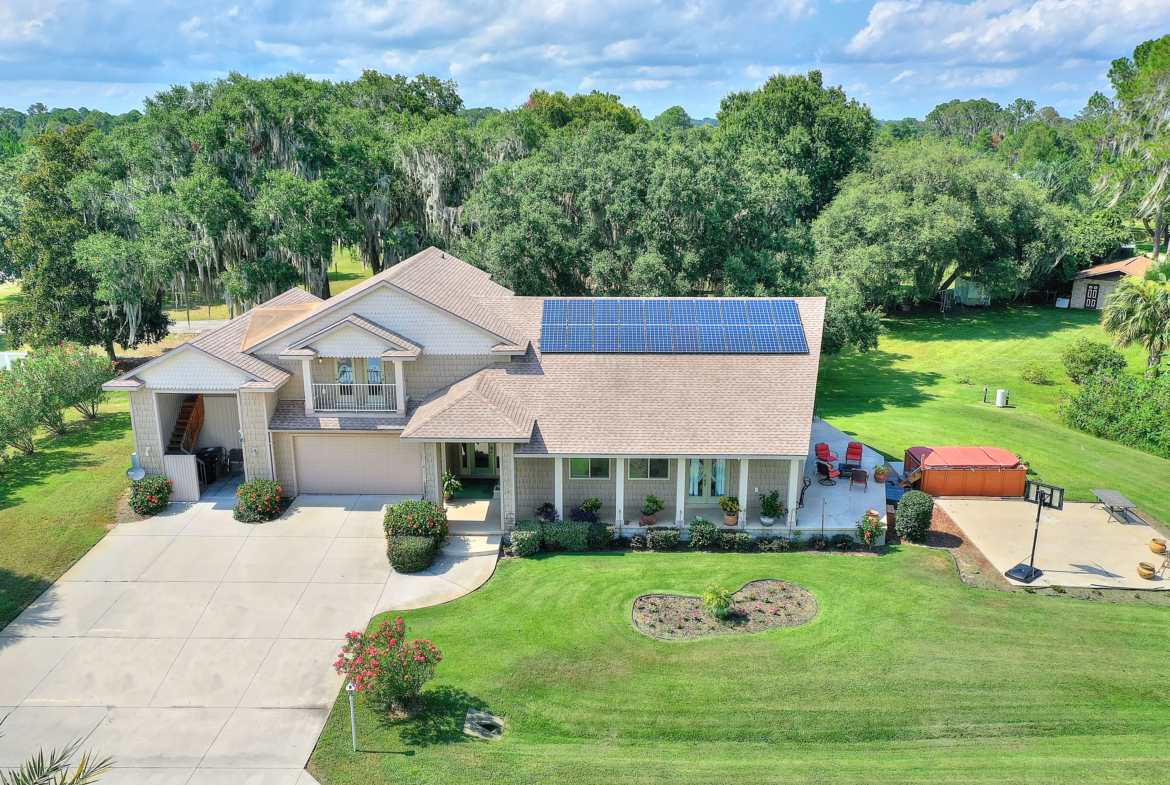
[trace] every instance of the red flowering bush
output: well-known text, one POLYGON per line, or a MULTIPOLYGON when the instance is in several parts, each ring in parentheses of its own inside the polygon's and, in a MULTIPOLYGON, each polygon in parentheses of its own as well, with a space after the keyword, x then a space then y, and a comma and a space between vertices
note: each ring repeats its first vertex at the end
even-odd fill
POLYGON ((878 516, 866 513, 858 524, 857 529, 858 538, 866 545, 873 548, 884 533, 885 529, 878 516))
POLYGON ((396 504, 387 506, 384 515, 384 529, 387 537, 400 536, 417 536, 433 538, 437 544, 448 538, 449 526, 446 510, 442 507, 429 501, 419 501, 409 500, 396 504))
POLYGON ((405 640, 405 625, 400 615, 394 622, 384 621, 375 632, 351 632, 346 634, 346 639, 338 659, 334 664, 335 670, 355 685, 357 693, 382 705, 386 710, 408 707, 416 701, 423 686, 434 677, 436 666, 442 659, 442 653, 428 640, 405 640))
POLYGON ((164 476, 150 476, 134 482, 132 485, 129 503, 132 509, 140 515, 154 515, 166 509, 172 490, 172 482, 164 476))
POLYGON ((233 511, 233 516, 237 521, 253 523, 267 521, 279 516, 287 506, 281 497, 282 487, 275 481, 259 479, 244 483, 238 486, 236 494, 237 502, 233 511))

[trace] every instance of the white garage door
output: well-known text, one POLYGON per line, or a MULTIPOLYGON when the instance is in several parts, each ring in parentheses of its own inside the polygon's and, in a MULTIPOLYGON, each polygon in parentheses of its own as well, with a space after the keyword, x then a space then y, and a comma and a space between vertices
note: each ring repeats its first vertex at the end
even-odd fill
POLYGON ((404 443, 395 435, 298 435, 294 437, 295 461, 299 493, 340 494, 376 494, 421 495, 423 490, 422 446, 418 443, 404 443))

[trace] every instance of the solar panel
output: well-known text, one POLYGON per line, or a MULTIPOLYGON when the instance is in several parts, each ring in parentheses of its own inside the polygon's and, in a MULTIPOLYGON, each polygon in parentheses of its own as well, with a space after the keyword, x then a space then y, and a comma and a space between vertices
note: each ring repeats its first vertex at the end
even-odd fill
POLYGON ((670 325, 670 315, 668 301, 654 299, 644 301, 645 311, 645 323, 648 325, 654 324, 661 325, 670 325))
POLYGON ((568 317, 567 322, 571 325, 591 325, 593 322, 593 301, 589 299, 576 299, 568 301, 568 317))
POLYGON ((750 329, 753 346, 755 353, 764 352, 775 353, 780 352, 781 346, 776 333, 776 328, 771 325, 752 325, 750 329))
POLYGON ((672 349, 671 334, 671 328, 667 325, 648 325, 646 328, 646 351, 653 352, 670 352, 672 349))
POLYGON ((681 325, 694 325, 696 322, 695 303, 691 300, 674 299, 670 301, 671 315, 671 323, 676 326, 681 325))
POLYGON ((541 352, 766 353, 808 353, 808 347, 797 305, 793 299, 649 298, 549 298, 542 303, 541 352))
POLYGON ((622 299, 619 301, 620 309, 619 323, 624 326, 628 324, 641 325, 645 325, 645 318, 642 300, 628 299, 622 299))
POLYGON ((562 299, 552 299, 544 301, 543 315, 542 324, 565 324, 567 313, 567 301, 562 299))
POLYGON ((727 351, 724 335, 724 329, 722 325, 699 325, 697 328, 700 346, 700 351, 706 353, 723 353, 727 351))
POLYGON ((700 299, 695 302, 696 316, 696 323, 700 325, 722 325, 723 321, 719 305, 719 301, 711 298, 700 299))
POLYGON ((744 300, 724 300, 721 304, 724 325, 748 325, 748 319, 744 300))
POLYGON ((767 300, 748 300, 746 303, 747 315, 749 324, 755 326, 774 325, 772 311, 767 300))
POLYGON ((606 298, 602 299, 595 299, 593 302, 593 318, 594 324, 611 324, 615 325, 619 323, 619 302, 613 299, 606 298))
POLYGON ((570 324, 567 328, 566 350, 570 352, 588 352, 593 350, 593 327, 590 325, 576 325, 570 324))
POLYGON ((619 329, 617 325, 595 325, 593 336, 593 350, 599 352, 615 352, 619 350, 619 329))
POLYGON ((542 326, 540 347, 542 352, 556 352, 565 351, 566 345, 566 327, 562 324, 546 324, 542 326))
POLYGON ((625 352, 646 352, 646 326, 639 324, 622 324, 620 327, 620 351, 625 352))
POLYGON ((745 325, 735 325, 727 324, 724 329, 728 352, 737 353, 749 353, 753 350, 749 328, 745 325))
POLYGON ((673 351, 677 353, 682 352, 689 353, 700 351, 700 343, 698 335, 698 328, 693 325, 674 325, 672 328, 672 341, 673 351))

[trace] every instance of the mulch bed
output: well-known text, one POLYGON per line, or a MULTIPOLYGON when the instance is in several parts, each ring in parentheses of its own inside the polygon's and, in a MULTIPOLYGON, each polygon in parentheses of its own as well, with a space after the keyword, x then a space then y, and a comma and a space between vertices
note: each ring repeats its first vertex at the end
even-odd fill
POLYGON ((633 623, 639 631, 649 636, 665 640, 687 640, 728 635, 757 633, 778 627, 793 627, 808 623, 816 616, 819 607, 813 595, 801 586, 782 580, 764 579, 751 582, 733 594, 733 612, 724 620, 717 619, 707 612, 699 598, 673 595, 645 595, 635 600, 632 612, 633 623))

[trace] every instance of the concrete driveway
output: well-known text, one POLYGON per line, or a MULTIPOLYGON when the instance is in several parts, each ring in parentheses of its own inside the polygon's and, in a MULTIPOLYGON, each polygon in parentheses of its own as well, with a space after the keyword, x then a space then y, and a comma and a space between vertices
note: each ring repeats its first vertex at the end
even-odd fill
POLYGON ((118 769, 103 779, 104 783, 305 785, 313 779, 303 771, 342 683, 331 667, 345 632, 365 627, 372 615, 386 610, 422 607, 454 599, 482 585, 492 574, 497 558, 489 538, 455 538, 430 571, 416 575, 396 575, 386 561, 380 510, 392 497, 356 496, 300 496, 285 519, 255 526, 232 520, 233 488, 225 487, 197 504, 178 504, 145 522, 119 525, 0 634, 0 769, 17 766, 33 753, 82 739, 84 747, 115 758, 118 769))

